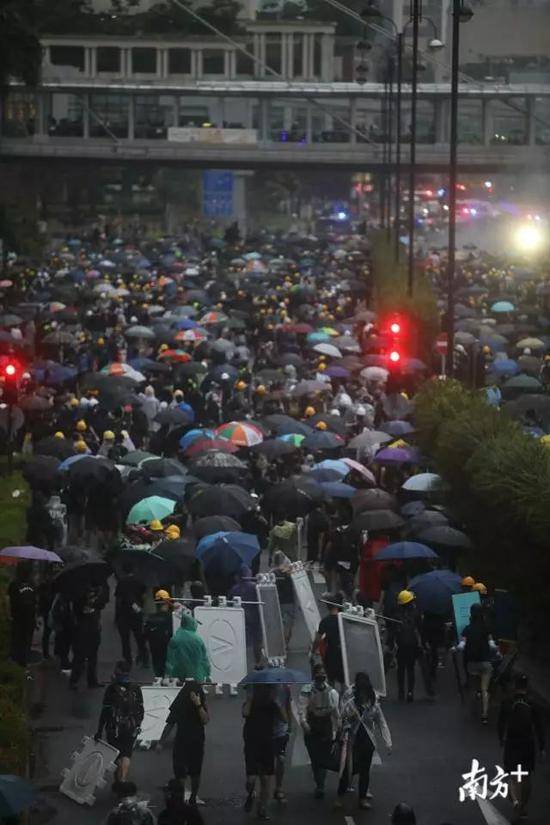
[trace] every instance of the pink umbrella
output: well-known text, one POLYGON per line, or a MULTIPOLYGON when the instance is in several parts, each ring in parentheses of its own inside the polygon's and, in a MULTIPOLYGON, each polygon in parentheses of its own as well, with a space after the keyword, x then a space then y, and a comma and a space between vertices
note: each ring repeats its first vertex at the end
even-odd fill
POLYGON ((358 473, 368 481, 376 487, 376 480, 372 472, 367 468, 354 459, 348 458, 343 458, 342 461, 347 464, 350 468, 358 473))

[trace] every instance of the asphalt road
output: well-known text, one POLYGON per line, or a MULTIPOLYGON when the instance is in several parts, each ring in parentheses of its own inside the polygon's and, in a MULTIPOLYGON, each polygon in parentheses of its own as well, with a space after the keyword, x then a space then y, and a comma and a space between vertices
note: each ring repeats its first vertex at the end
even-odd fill
MULTIPOLYGON (((391 757, 371 770, 371 790, 374 796, 372 811, 358 812, 355 793, 346 795, 344 810, 332 811, 336 787, 336 776, 328 776, 326 799, 313 800, 313 782, 302 744, 295 748, 293 764, 287 768, 285 787, 288 797, 288 804, 272 803, 271 813, 274 824, 301 825, 314 815, 317 825, 388 825, 390 812, 398 801, 406 801, 415 808, 418 825, 473 825, 485 822, 475 802, 459 802, 458 791, 462 774, 470 769, 472 757, 478 758, 492 779, 501 756, 496 735, 494 709, 489 725, 483 728, 477 720, 470 703, 460 704, 451 663, 439 671, 438 702, 427 703, 419 684, 417 701, 410 705, 398 704, 394 670, 389 675, 388 696, 382 704, 392 733, 394 745, 391 757)), ((61 769, 70 765, 69 756, 79 745, 82 736, 95 733, 103 690, 82 689, 75 694, 69 690, 66 678, 52 667, 38 672, 33 690, 47 705, 37 725, 60 729, 39 736, 39 781, 51 787, 44 794, 45 800, 57 810, 51 822, 57 825, 76 822, 80 825, 96 825, 103 822, 113 802, 110 787, 98 791, 94 807, 79 806, 55 790, 61 769)), ((242 748, 241 697, 215 696, 212 689, 209 696, 210 723, 207 729, 206 753, 200 796, 206 803, 202 810, 207 825, 244 825, 255 816, 243 813, 245 775, 242 748)), ((160 754, 153 751, 135 751, 130 774, 142 795, 150 799, 157 814, 163 800, 162 787, 172 775, 170 747, 160 754)), ((118 637, 113 624, 112 602, 104 612, 102 645, 100 652, 100 679, 105 682, 109 680, 114 661, 120 656, 118 637)), ((529 820, 530 825, 547 825, 550 806, 550 768, 542 764, 537 773, 529 820)), ((305 630, 300 621, 292 641, 289 662, 290 666, 307 668, 305 630)), ((149 683, 150 671, 136 670, 133 676, 144 683, 149 683)), ((510 818, 512 806, 506 801, 498 801, 499 809, 510 818)))

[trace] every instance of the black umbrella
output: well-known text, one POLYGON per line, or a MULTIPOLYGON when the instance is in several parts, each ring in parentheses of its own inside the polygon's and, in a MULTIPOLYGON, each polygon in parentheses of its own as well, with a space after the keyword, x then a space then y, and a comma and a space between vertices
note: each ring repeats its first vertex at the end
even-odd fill
POLYGON ((294 444, 276 438, 274 439, 268 439, 250 448, 251 452, 260 453, 266 456, 268 460, 272 461, 279 457, 295 452, 299 448, 294 444))
POLYGON ((433 545, 437 547, 470 549, 472 545, 468 536, 464 533, 447 525, 436 525, 424 530, 415 536, 418 540, 431 546, 433 545))
POLYGON ((154 459, 147 459, 140 464, 140 469, 143 474, 150 478, 159 478, 179 475, 183 476, 187 474, 187 470, 185 466, 175 459, 160 458, 154 459))
POLYGON ((98 457, 86 456, 72 463, 68 469, 68 475, 71 485, 80 486, 92 486, 96 484, 103 484, 116 475, 120 478, 119 472, 116 468, 114 462, 104 457, 98 457))
POLYGON ((448 526, 448 518, 441 512, 434 510, 425 510, 416 516, 412 517, 408 523, 407 528, 409 533, 417 535, 425 530, 435 526, 448 526))
POLYGON ((22 475, 31 487, 56 487, 60 480, 58 469, 60 462, 58 458, 50 455, 37 455, 23 464, 22 475))
POLYGON ((194 524, 192 530, 197 539, 218 532, 238 532, 242 530, 241 526, 232 518, 225 516, 207 516, 197 520, 194 524))
POLYGON ((156 416, 155 420, 162 425, 179 426, 189 424, 192 422, 192 417, 186 412, 178 407, 161 410, 156 416))
POLYGON ((370 489, 366 490, 360 490, 352 497, 351 502, 355 514, 367 510, 378 510, 395 509, 397 505, 395 497, 386 491, 379 489, 370 489))
POLYGON ((190 361, 182 364, 178 364, 174 366, 174 374, 176 378, 184 377, 183 378, 193 377, 199 374, 207 372, 207 367, 200 362, 194 361, 190 361))
POLYGON ((401 516, 390 510, 366 510, 356 515, 352 523, 353 528, 359 531, 367 530, 371 531, 392 530, 400 529, 404 526, 405 521, 401 516))
POLYGON ((157 545, 154 549, 154 554, 162 558, 163 560, 177 569, 180 575, 182 580, 188 580, 194 568, 200 564, 195 555, 195 541, 178 540, 166 540, 157 545))
POLYGON ((343 438, 335 433, 328 431, 314 430, 313 432, 306 436, 302 444, 303 447, 311 450, 331 450, 343 447, 345 443, 343 438))
POLYGON ((306 515, 319 503, 324 500, 324 493, 322 488, 316 481, 295 476, 270 488, 264 496, 264 504, 267 510, 273 513, 286 516, 291 519, 306 515))
POLYGON ((54 589, 70 597, 74 597, 80 595, 92 586, 98 586, 102 585, 106 582, 112 571, 111 566, 102 560, 93 560, 77 561, 66 566, 54 577, 53 582, 54 589))
POLYGON ((293 434, 293 433, 306 436, 312 433, 312 428, 304 422, 296 420, 290 416, 282 414, 271 414, 262 419, 263 425, 278 435, 293 434))
POLYGON ((204 487, 194 493, 188 503, 188 508, 191 513, 198 516, 219 515, 238 517, 256 506, 256 502, 244 488, 231 484, 221 484, 204 487))
POLYGON ((316 425, 319 422, 323 422, 327 425, 327 429, 343 437, 346 437, 346 426, 343 420, 340 416, 332 415, 324 413, 318 413, 309 419, 312 426, 316 425))
POLYGON ((63 460, 75 454, 75 451, 72 442, 63 438, 49 437, 39 441, 34 448, 35 455, 50 456, 63 460))
POLYGON ((386 397, 383 402, 383 411, 390 420, 402 420, 412 413, 413 409, 411 402, 400 394, 394 393, 386 397))

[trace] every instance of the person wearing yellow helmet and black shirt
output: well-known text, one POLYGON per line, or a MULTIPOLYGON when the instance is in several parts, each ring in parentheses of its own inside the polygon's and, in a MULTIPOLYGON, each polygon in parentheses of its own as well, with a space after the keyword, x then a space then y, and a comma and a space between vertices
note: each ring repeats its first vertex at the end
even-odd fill
POLYGON ((398 694, 399 701, 405 701, 405 684, 406 686, 406 700, 411 703, 414 699, 415 677, 416 660, 421 656, 421 617, 415 603, 415 596, 412 591, 405 589, 397 594, 397 610, 395 614, 396 622, 392 622, 390 631, 396 647, 398 694))
POLYGON ((169 592, 164 589, 158 589, 154 595, 155 601, 155 612, 147 616, 144 626, 144 635, 150 650, 154 674, 153 684, 159 684, 165 681, 166 655, 169 642, 172 636, 172 604, 169 592))

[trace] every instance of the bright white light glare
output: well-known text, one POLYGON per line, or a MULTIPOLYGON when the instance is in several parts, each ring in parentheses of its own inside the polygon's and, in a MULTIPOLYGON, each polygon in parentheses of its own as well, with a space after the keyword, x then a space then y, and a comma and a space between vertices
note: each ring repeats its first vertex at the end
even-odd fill
POLYGON ((541 247, 544 240, 544 236, 541 229, 531 224, 531 225, 524 224, 518 227, 515 233, 514 238, 516 247, 525 252, 531 252, 535 251, 541 247))
POLYGON ((470 209, 470 214, 475 217, 477 214, 477 209, 473 208, 470 209))
POLYGON ((438 198, 439 197, 443 197, 445 194, 445 189, 443 188, 439 188, 437 191, 438 198))
POLYGON ((342 211, 337 212, 337 216, 338 220, 344 220, 348 217, 347 216, 346 212, 342 211))
POLYGON ((493 185, 491 180, 485 180, 483 186, 487 189, 491 189, 493 185))

